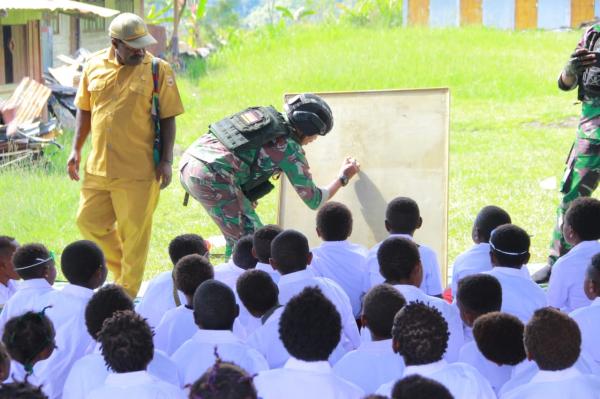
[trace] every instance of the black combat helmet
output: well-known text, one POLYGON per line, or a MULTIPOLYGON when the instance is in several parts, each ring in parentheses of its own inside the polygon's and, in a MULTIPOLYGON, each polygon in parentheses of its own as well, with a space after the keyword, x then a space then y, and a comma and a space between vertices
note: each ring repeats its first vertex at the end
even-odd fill
POLYGON ((331 109, 323 99, 315 94, 305 93, 293 97, 285 104, 284 108, 289 122, 301 133, 306 136, 312 136, 317 134, 322 136, 327 134, 333 128, 333 117, 331 109))

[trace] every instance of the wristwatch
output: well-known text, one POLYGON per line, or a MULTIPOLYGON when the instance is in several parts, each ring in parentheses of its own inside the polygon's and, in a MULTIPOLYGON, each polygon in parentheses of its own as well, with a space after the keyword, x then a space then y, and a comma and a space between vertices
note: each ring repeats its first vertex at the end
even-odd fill
POLYGON ((343 174, 339 176, 339 179, 342 186, 347 186, 348 182, 349 182, 349 178, 343 174))

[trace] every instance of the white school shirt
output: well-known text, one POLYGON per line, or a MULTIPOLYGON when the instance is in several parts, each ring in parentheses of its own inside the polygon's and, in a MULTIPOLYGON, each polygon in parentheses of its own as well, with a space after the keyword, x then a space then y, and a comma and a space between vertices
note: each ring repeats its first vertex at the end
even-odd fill
POLYGON ((118 373, 109 373, 103 384, 84 397, 90 399, 185 399, 187 395, 178 387, 163 381, 155 377, 146 371, 136 371, 138 372, 118 373))
MULTIPOLYGON (((80 399, 86 397, 86 394, 99 387, 104 383, 107 377, 111 373, 100 352, 99 345, 95 348, 94 353, 87 355, 75 362, 69 373, 63 388, 62 399, 80 399)), ((147 368, 148 373, 161 380, 169 384, 176 386, 180 386, 181 384, 175 363, 161 351, 155 350, 153 358, 147 368)))
POLYGON ((417 287, 410 285, 393 285, 405 298, 408 303, 419 301, 437 309, 442 315, 447 322, 450 335, 448 341, 448 346, 443 358, 452 363, 458 359, 459 352, 464 343, 463 329, 463 325, 458 308, 454 305, 450 304, 439 298, 426 295, 423 291, 417 287))
POLYGON ((492 270, 492 266, 490 256, 490 247, 489 243, 480 243, 474 245, 469 249, 458 256, 455 260, 453 266, 451 288, 453 297, 456 297, 457 293, 458 281, 467 276, 492 270))
POLYGON ((490 271, 485 273, 493 276, 497 278, 502 288, 502 302, 501 311, 514 315, 518 318, 525 324, 529 321, 535 310, 546 306, 546 296, 544 292, 531 278, 528 274, 525 274, 523 270, 507 267, 502 267, 496 266, 490 271))
POLYGON ((155 331, 154 340, 155 347, 170 356, 184 343, 194 335, 199 330, 194 320, 193 310, 185 305, 181 305, 166 312, 155 331))
POLYGON ((8 301, 5 305, 0 314, 0 332, 4 331, 4 326, 8 320, 16 316, 20 316, 28 311, 41 311, 44 306, 41 298, 53 290, 53 287, 44 278, 36 278, 22 281, 18 286, 17 290, 13 296, 8 301))
POLYGON ((270 264, 264 263, 263 263, 259 261, 256 265, 255 269, 258 270, 264 271, 269 274, 273 281, 277 284, 281 276, 281 274, 273 268, 270 264))
POLYGON ((224 361, 232 362, 244 369, 251 375, 263 370, 268 369, 268 365, 263 356, 254 349, 247 345, 237 337, 230 330, 204 330, 200 329, 173 354, 171 358, 176 364, 181 378, 184 385, 193 383, 209 368, 215 364, 215 349, 219 357, 224 361))
POLYGON ((358 399, 363 397, 364 393, 362 389, 334 374, 331 367, 327 361, 320 361, 308 362, 299 360, 291 357, 282 368, 260 372, 254 381, 259 397, 263 399, 304 399, 308 398, 331 399, 358 399))
POLYGON ((582 375, 576 368, 572 367, 567 369, 558 371, 546 371, 540 370, 529 382, 501 395, 500 399, 532 399, 536 398, 553 399, 563 399, 567 398, 586 399, 596 399, 600 398, 600 378, 590 375, 582 375))
MULTIPOLYGON (((167 271, 160 274, 150 281, 144 295, 139 303, 136 307, 136 312, 146 319, 151 327, 156 328, 160 322, 163 316, 167 311, 176 307, 173 290, 174 290, 172 271, 167 271)), ((177 291, 181 304, 185 304, 186 300, 185 296, 182 292, 177 291)))
POLYGON ((596 363, 600 366, 600 345, 598 345, 598 339, 600 336, 600 297, 594 299, 589 306, 576 309, 576 310, 569 314, 577 323, 580 329, 582 338, 582 350, 587 352, 596 363))
POLYGON ((342 344, 346 350, 351 350, 357 348, 360 344, 360 336, 349 298, 341 287, 332 280, 325 277, 318 277, 310 270, 307 269, 282 275, 278 284, 279 292, 279 300, 280 304, 285 305, 294 296, 300 293, 305 287, 316 286, 320 288, 324 295, 333 303, 341 317, 343 335, 342 344))
POLYGON ((498 394, 502 386, 511 378, 513 366, 507 365, 503 365, 501 366, 487 359, 479 350, 474 340, 465 344, 461 349, 458 360, 459 362, 469 364, 479 371, 480 373, 490 384, 495 393, 498 394))
POLYGON ((7 303, 9 299, 13 296, 17 289, 17 283, 15 280, 9 279, 6 285, 0 283, 0 310, 7 303))
POLYGON ((316 276, 329 278, 339 284, 348 296, 350 300, 353 312, 355 318, 359 318, 361 310, 361 299, 365 292, 365 281, 368 277, 368 270, 366 262, 367 249, 360 245, 351 243, 347 241, 325 241, 319 247, 312 249, 313 258, 310 266, 314 272, 316 276))
MULTIPOLYGON (((440 268, 437 259, 436 253, 430 248, 424 245, 418 244, 419 252, 423 269, 423 279, 420 287, 426 294, 434 296, 442 295, 443 289, 441 279, 440 268)), ((369 276, 370 287, 383 283, 384 279, 381 275, 379 269, 379 264, 377 258, 377 252, 383 240, 370 249, 367 259, 367 265, 369 272, 369 276)), ((402 237, 414 241, 412 236, 405 234, 392 234, 388 237, 402 237)))
POLYGON ((359 348, 344 355, 333 367, 334 373, 342 378, 355 384, 368 393, 372 393, 381 385, 402 375, 405 367, 402 356, 393 352, 392 343, 392 339, 379 341, 363 342, 359 348))
POLYGON ((222 282, 230 287, 232 291, 236 292, 236 286, 237 280, 241 274, 243 274, 246 270, 236 265, 232 259, 227 262, 214 266, 214 279, 222 282))
POLYGON ((448 364, 444 359, 440 361, 424 365, 406 366, 403 375, 381 386, 375 393, 390 396, 394 385, 397 380, 407 376, 417 374, 435 380, 445 386, 453 396, 454 399, 496 399, 496 395, 487 380, 474 368, 468 364, 460 363, 456 363, 448 364))
POLYGON ((567 313, 569 313, 578 308, 588 306, 591 302, 585 294, 583 287, 587 268, 591 264, 591 259, 595 254, 600 253, 600 243, 597 241, 583 241, 572 248, 569 252, 558 259, 552 268, 547 294, 547 299, 548 305, 562 310, 567 313))

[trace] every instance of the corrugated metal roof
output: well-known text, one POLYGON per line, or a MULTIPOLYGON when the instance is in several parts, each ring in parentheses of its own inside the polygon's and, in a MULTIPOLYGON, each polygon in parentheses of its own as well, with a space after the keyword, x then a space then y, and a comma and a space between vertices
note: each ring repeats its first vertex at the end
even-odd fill
POLYGON ((95 15, 106 18, 114 16, 120 13, 120 11, 112 9, 75 1, 69 0, 0 0, 0 9, 12 10, 41 10, 56 11, 69 14, 88 15, 95 15))

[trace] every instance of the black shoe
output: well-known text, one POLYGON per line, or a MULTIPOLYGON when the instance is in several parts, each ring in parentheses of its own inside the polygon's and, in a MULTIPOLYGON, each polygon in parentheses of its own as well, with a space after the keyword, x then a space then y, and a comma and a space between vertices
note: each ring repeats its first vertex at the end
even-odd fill
POLYGON ((543 284, 548 282, 551 274, 551 266, 547 265, 546 265, 532 275, 532 277, 533 281, 539 284, 543 284))

